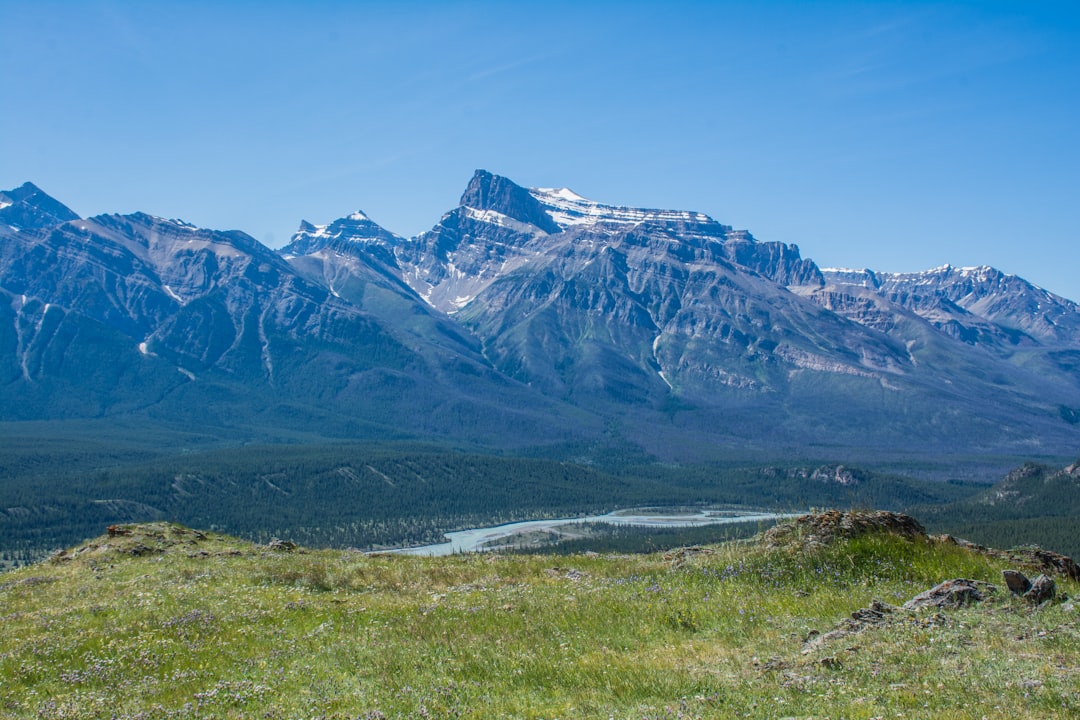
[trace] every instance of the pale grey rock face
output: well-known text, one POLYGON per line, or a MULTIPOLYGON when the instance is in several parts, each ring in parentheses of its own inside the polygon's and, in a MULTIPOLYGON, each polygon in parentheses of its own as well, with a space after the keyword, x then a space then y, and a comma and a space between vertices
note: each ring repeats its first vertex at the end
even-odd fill
POLYGON ((774 242, 758 242, 748 233, 732 233, 725 238, 725 254, 733 262, 756 271, 777 283, 784 286, 804 286, 819 287, 824 285, 824 279, 820 270, 813 261, 801 258, 798 246, 774 242))

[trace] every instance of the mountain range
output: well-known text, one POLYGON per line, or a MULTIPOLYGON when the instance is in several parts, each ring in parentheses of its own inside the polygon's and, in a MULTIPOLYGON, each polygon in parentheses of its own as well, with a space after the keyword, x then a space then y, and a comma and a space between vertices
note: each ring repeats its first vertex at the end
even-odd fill
POLYGON ((616 447, 668 460, 710 459, 730 453, 789 455, 1069 455, 1080 440, 1080 313, 1075 303, 993 268, 940 268, 917 274, 820 268, 793 244, 766 242, 696 212, 619 207, 588 200, 565 188, 527 188, 481 169, 470 180, 459 202, 428 231, 409 239, 386 230, 358 211, 324 225, 304 221, 288 245, 276 251, 237 231, 214 231, 140 213, 82 218, 31 183, 0 193, 0 421, 126 420, 140 426, 279 438, 374 437, 432 438, 495 449, 616 447))

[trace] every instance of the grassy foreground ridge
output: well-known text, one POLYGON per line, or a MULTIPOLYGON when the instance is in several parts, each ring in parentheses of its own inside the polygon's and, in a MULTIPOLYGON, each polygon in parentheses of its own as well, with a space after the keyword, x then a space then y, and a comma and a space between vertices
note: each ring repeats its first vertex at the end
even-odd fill
POLYGON ((524 556, 491 554, 426 558, 260 545, 164 523, 123 526, 48 561, 0 575, 0 716, 16 718, 694 718, 750 717, 1069 718, 1080 716, 1080 614, 1068 598, 1080 592, 1077 582, 1057 577, 1058 599, 1037 607, 1006 592, 1001 569, 1033 571, 952 543, 880 530, 816 543, 793 531, 782 543, 758 539, 649 555, 524 556), (953 610, 897 611, 882 625, 821 644, 804 642, 815 630, 824 633, 876 599, 896 605, 951 577, 988 581, 1000 588, 984 602, 953 610))

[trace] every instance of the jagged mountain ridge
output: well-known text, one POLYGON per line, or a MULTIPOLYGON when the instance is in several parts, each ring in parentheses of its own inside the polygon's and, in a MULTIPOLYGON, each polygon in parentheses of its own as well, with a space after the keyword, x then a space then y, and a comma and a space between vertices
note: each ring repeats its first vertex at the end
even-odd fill
POLYGON ((888 273, 869 271, 826 269, 823 273, 829 285, 840 288, 864 288, 872 291, 894 304, 917 313, 950 336, 972 344, 993 344, 1003 342, 1014 345, 1037 344, 1075 346, 1080 343, 1080 309, 1075 302, 1059 297, 1015 275, 1009 275, 989 266, 957 268, 946 265, 929 271, 914 273, 888 273))
MULTIPOLYGON (((701 213, 625 208, 594 203, 566 189, 526 189, 484 171, 478 171, 463 194, 459 207, 444 216, 434 229, 413 239, 398 238, 383 246, 395 252, 399 276, 430 304, 448 313, 459 313, 486 289, 509 275, 524 276, 541 266, 566 265, 572 257, 584 258, 582 265, 595 260, 590 249, 607 250, 627 244, 627 239, 643 248, 634 255, 656 258, 667 253, 679 271, 709 263, 711 272, 738 274, 744 282, 756 275, 771 281, 756 292, 772 293, 777 285, 812 300, 830 312, 876 330, 882 330, 858 315, 829 305, 828 297, 839 282, 846 289, 856 283, 838 281, 838 273, 831 273, 828 285, 822 271, 810 260, 801 258, 797 246, 756 241, 749 233, 724 226, 701 213)), ((1075 320, 1076 306, 1058 297, 1054 302, 1075 320)), ((1024 307, 1012 318, 999 317, 1002 333, 1009 327, 1005 321, 1032 316, 1024 307)), ((924 301, 901 303, 894 292, 893 305, 916 311, 924 301)), ((909 353, 890 347, 886 355, 896 356, 897 363, 909 353)), ((1075 334, 1064 338, 1067 343, 1076 344, 1075 334)), ((564 279, 573 273, 565 268, 559 273, 564 279)), ((756 291, 743 289, 741 295, 751 297, 756 291)), ((464 317, 479 315, 478 311, 470 310, 464 317)), ((294 242, 304 242, 303 231, 294 242)))
MULTIPOLYGON (((626 208, 594 202, 565 189, 528 189, 485 171, 476 172, 455 208, 427 232, 408 239, 389 232, 359 211, 323 226, 305 222, 288 245, 276 254, 242 233, 218 233, 142 215, 72 219, 28 189, 20 197, 37 197, 44 208, 18 211, 43 220, 30 232, 0 224, 0 287, 12 296, 9 389, 33 378, 26 350, 34 341, 21 330, 38 322, 26 315, 53 304, 125 335, 143 359, 167 360, 174 374, 222 373, 296 402, 317 404, 415 431, 433 426, 429 416, 465 405, 494 409, 493 417, 528 417, 583 439, 601 429, 673 458, 702 443, 799 447, 809 443, 957 448, 985 451, 1046 443, 1056 447, 1076 442, 1071 412, 1080 407, 1076 305, 997 271, 940 278, 934 283, 880 273, 823 271, 791 244, 763 242, 697 212, 626 208)), ((5 193, 0 218, 24 201, 5 193)), ((443 423, 444 433, 466 432, 443 423)))
MULTIPOLYGON (((13 228, 4 215, 10 211, 29 218, 46 216, 25 204, 41 201, 43 194, 25 193, 0 211, 0 288, 9 300, 0 311, 4 420, 104 415, 141 409, 232 424, 267 413, 297 424, 326 421, 343 428, 372 425, 394 435, 407 425, 415 432, 489 437, 508 426, 547 437, 552 419, 533 412, 530 404, 558 417, 539 396, 493 372, 470 339, 449 325, 429 335, 387 316, 382 304, 369 309, 301 276, 282 256, 243 233, 203 230, 186 223, 146 215, 58 216, 33 228, 13 228), (214 409, 219 405, 230 409, 222 415, 214 409)), ((409 311, 424 309, 410 296, 409 311)))

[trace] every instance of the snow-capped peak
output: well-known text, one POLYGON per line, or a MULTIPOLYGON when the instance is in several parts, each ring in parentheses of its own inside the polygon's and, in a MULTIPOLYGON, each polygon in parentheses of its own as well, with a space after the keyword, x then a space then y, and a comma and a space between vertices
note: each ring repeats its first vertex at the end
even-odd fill
POLYGON ((542 193, 573 202, 590 202, 588 199, 576 193, 570 189, 565 188, 539 188, 533 189, 537 192, 542 193))
POLYGON ((528 191, 541 204, 556 223, 563 228, 582 225, 593 225, 601 223, 638 224, 646 220, 674 222, 693 222, 700 223, 711 222, 711 218, 705 214, 689 211, 683 211, 633 208, 603 204, 583 197, 568 188, 533 188, 528 191))
POLYGON ((381 227, 362 211, 358 210, 329 224, 317 224, 304 220, 288 244, 278 251, 284 256, 300 256, 310 254, 334 245, 339 251, 348 246, 392 245, 400 241, 399 237, 381 227))
POLYGON ((191 231, 197 231, 198 227, 193 224, 177 218, 171 218, 164 221, 186 230, 191 231))

